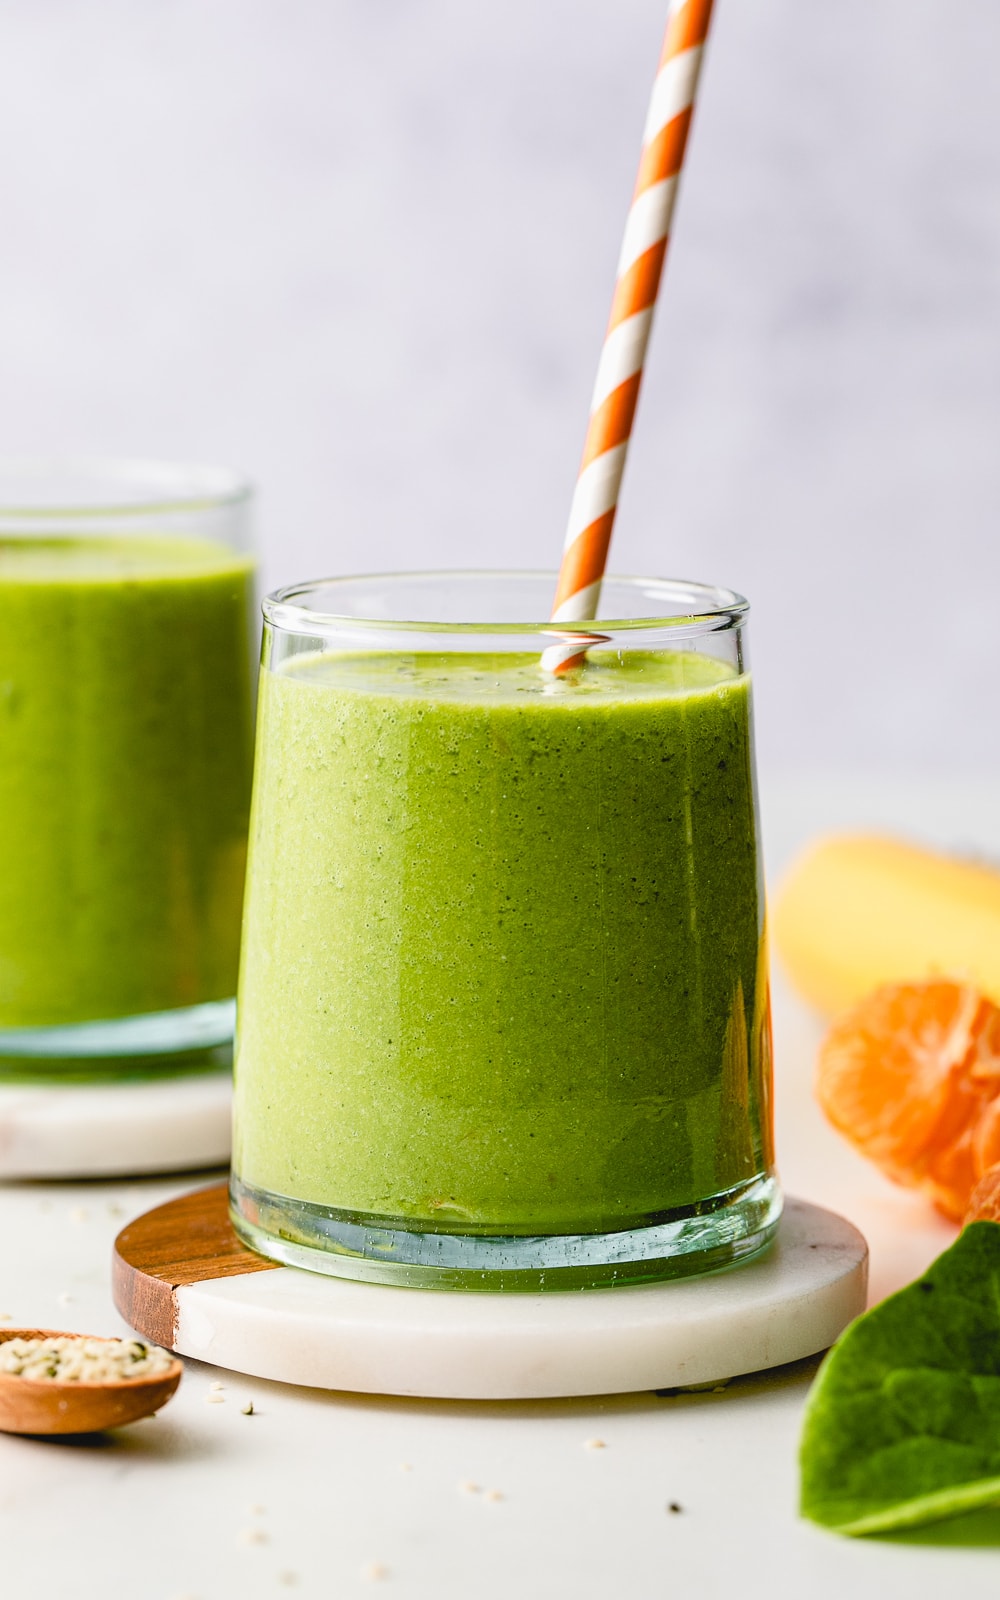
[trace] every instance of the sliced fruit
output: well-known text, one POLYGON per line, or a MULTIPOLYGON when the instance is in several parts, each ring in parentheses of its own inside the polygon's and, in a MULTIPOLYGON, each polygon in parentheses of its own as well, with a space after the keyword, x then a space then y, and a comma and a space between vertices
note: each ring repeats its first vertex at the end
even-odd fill
POLYGON ((989 1221, 1000 1223, 1000 1164, 988 1169, 973 1190, 967 1211, 963 1221, 963 1227, 977 1221, 989 1221))
POLYGON ((964 1214, 976 1183, 990 1167, 1000 1162, 1000 1008, 972 987, 945 979, 883 986, 838 1020, 829 1031, 819 1051, 817 1095, 828 1119, 893 1181, 923 1191, 945 1215, 958 1221, 964 1214))

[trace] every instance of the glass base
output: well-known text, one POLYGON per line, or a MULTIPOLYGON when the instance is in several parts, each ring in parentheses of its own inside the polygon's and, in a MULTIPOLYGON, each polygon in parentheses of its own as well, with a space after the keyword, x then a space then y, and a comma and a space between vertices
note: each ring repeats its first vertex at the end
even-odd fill
POLYGON ((140 1060, 150 1071, 173 1069, 175 1057, 204 1054, 232 1044, 235 1022, 235 1000, 222 1000, 180 1009, 108 1020, 98 1020, 52 1027, 0 1028, 0 1077, 13 1071, 45 1073, 58 1068, 86 1069, 99 1063, 102 1070, 111 1073, 140 1060))
POLYGON ((387 1217, 370 1219, 247 1186, 234 1174, 229 1182, 233 1228, 246 1245, 272 1260, 327 1275, 401 1287, 488 1292, 577 1290, 657 1281, 717 1271, 756 1255, 772 1241, 781 1213, 781 1192, 776 1178, 770 1174, 689 1208, 665 1214, 640 1227, 607 1233, 558 1236, 476 1236, 412 1230, 392 1225, 387 1217))

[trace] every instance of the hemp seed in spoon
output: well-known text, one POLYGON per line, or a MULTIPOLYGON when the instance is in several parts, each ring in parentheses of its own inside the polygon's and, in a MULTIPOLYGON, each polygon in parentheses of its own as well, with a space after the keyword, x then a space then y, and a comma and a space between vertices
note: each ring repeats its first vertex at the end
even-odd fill
POLYGON ((59 1383, 113 1384, 154 1378, 166 1374, 174 1364, 174 1358, 165 1350, 136 1339, 105 1339, 59 1336, 55 1337, 15 1338, 0 1342, 0 1374, 20 1376, 31 1381, 49 1381, 59 1383))

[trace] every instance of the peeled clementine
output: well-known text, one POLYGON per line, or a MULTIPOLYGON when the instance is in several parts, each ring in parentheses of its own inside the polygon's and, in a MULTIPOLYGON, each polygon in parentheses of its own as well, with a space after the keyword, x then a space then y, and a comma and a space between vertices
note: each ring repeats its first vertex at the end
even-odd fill
POLYGON ((975 1221, 991 1221, 1000 1223, 1000 1164, 990 1168, 983 1176, 974 1189, 963 1222, 963 1226, 975 1221))
POLYGON ((887 985, 876 991, 832 1025, 820 1049, 817 1086, 818 1100, 832 1123, 895 1182, 922 1190, 949 1218, 962 1219, 976 1183, 991 1166, 1000 1163, 1000 1009, 973 988, 953 981, 935 980, 920 983, 887 985))

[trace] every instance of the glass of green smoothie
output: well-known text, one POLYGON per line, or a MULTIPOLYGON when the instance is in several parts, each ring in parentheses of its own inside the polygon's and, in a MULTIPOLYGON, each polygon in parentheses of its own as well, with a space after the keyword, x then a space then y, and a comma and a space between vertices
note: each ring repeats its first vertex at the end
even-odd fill
POLYGON ((769 1005, 744 599, 726 590, 668 580, 606 579, 602 607, 581 662, 559 677, 542 669, 541 653, 565 635, 546 621, 554 574, 434 573, 331 580, 285 589, 267 599, 237 1027, 232 1217, 239 1236, 265 1256, 325 1273, 399 1285, 485 1290, 582 1288, 715 1270, 761 1250, 776 1230, 781 1200, 773 1168, 769 1005))
POLYGON ((248 485, 226 471, 147 464, 0 462, 0 1073, 155 1069, 223 1047, 232 1037, 251 772, 256 621, 248 485))

